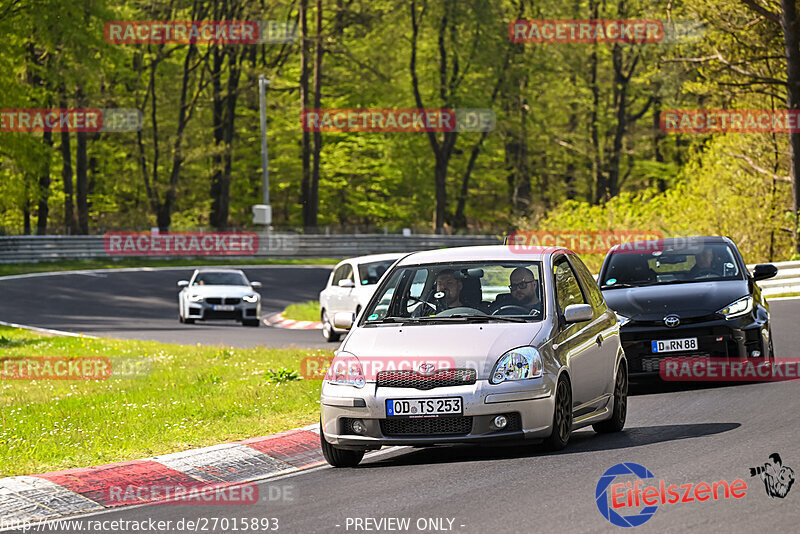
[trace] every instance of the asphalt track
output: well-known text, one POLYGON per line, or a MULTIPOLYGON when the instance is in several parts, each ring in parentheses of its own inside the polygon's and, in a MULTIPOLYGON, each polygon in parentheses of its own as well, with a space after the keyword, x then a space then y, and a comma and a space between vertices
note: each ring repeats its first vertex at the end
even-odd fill
MULTIPOLYGON (((601 515, 595 502, 595 487, 605 470, 621 461, 642 464, 670 486, 743 479, 748 485, 744 497, 659 505, 654 515, 634 532, 795 532, 800 518, 800 482, 795 482, 784 499, 768 497, 761 479, 749 476, 749 468, 763 465, 775 451, 800 477, 800 381, 703 387, 644 384, 633 389, 625 431, 616 435, 597 435, 588 428, 575 433, 566 451, 546 454, 531 444, 508 446, 456 446, 428 449, 391 449, 378 453, 353 469, 319 468, 259 483, 262 502, 251 506, 151 505, 106 511, 82 520, 172 521, 170 532, 182 532, 174 527, 180 519, 200 521, 206 527, 202 532, 264 532, 268 530, 244 530, 232 520, 278 518, 278 532, 477 532, 621 532, 601 515), (286 498, 273 501, 264 498, 280 488, 286 498), (409 529, 398 529, 394 518, 409 521, 409 529)), ((173 284, 186 272, 156 273, 111 273, 105 278, 71 276, 57 280, 23 279, 0 281, 0 320, 120 337, 197 342, 206 330, 213 342, 226 342, 226 334, 260 335, 265 344, 274 329, 204 326, 191 333, 176 321, 173 284), (161 302, 167 310, 154 309, 161 302)), ((249 269, 265 284, 264 297, 274 296, 277 308, 290 301, 313 298, 325 275, 326 269, 249 269), (309 293, 277 289, 295 287, 301 281, 309 293)), ((777 357, 800 357, 800 299, 772 302, 771 307, 777 357)), ((53 525, 58 532, 76 532, 53 525)), ((285 331, 295 337, 309 333, 285 331)))
MULTIPOLYGON (((209 321, 186 326, 178 322, 177 281, 191 277, 193 268, 170 268, 165 269, 133 269, 86 272, 66 272, 48 276, 38 275, 0 279, 0 320, 8 322, 98 336, 126 339, 136 339, 185 344, 223 345, 241 347, 264 345, 277 347, 294 346, 305 348, 334 348, 339 345, 323 340, 320 330, 291 330, 267 327, 264 323, 260 328, 244 327, 233 321, 209 321)), ((262 317, 281 311, 289 304, 309 300, 317 300, 326 283, 331 267, 323 266, 293 266, 242 267, 249 279, 262 282, 262 317)))

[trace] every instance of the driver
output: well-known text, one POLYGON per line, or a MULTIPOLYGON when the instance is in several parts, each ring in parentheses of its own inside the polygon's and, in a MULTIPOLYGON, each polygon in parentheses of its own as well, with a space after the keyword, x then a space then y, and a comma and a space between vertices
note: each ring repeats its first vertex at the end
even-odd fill
POLYGON ((541 302, 538 296, 538 283, 532 271, 527 268, 519 267, 512 271, 510 278, 510 294, 503 294, 498 296, 492 308, 492 312, 496 311, 505 306, 518 306, 524 308, 529 312, 535 308, 541 311, 541 302))
POLYGON ((713 251, 710 247, 706 247, 695 256, 695 265, 689 272, 690 276, 695 277, 704 274, 713 274, 717 275, 719 274, 713 265, 714 255, 713 251))
POLYGON ((452 269, 445 269, 437 274, 436 281, 436 291, 444 293, 443 299, 447 309, 464 306, 460 300, 460 294, 463 287, 463 283, 460 279, 456 279, 452 269))

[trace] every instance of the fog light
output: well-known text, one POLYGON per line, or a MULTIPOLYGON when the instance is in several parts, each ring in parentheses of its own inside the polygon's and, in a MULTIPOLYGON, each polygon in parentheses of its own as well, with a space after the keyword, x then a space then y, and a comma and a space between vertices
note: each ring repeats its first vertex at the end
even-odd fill
POLYGON ((495 426, 499 429, 502 429, 506 427, 508 423, 508 421, 506 417, 502 415, 499 415, 494 418, 493 422, 495 426))
POLYGON ((359 420, 355 420, 352 424, 353 431, 358 434, 364 434, 366 430, 365 425, 359 420))
POLYGON ((755 358, 759 358, 761 356, 761 352, 757 350, 753 350, 752 352, 751 350, 751 357, 755 358))

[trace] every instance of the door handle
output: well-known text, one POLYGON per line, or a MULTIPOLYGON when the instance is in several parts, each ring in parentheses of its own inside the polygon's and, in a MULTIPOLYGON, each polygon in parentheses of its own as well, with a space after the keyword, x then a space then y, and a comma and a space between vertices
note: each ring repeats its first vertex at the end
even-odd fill
POLYGON ((599 334, 595 340, 598 346, 602 346, 603 339, 601 334, 599 334))

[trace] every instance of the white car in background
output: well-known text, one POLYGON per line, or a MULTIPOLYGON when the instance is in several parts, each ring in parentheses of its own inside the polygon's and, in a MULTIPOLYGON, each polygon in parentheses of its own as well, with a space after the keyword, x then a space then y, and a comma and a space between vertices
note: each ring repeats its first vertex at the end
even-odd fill
POLYGON ((323 326, 323 335, 326 340, 333 342, 339 340, 341 335, 348 331, 333 327, 331 319, 336 312, 349 312, 359 314, 373 294, 382 275, 399 259, 407 253, 393 253, 371 255, 352 258, 343 261, 336 265, 329 277, 326 287, 320 294, 320 315, 323 326))
POLYGON ((198 320, 221 319, 236 320, 246 326, 260 327, 261 305, 261 296, 256 290, 261 289, 261 283, 256 281, 250 282, 243 271, 231 269, 199 269, 194 271, 191 281, 182 280, 177 283, 178 287, 182 288, 178 295, 179 311, 179 319, 181 323, 191 324, 198 320))

